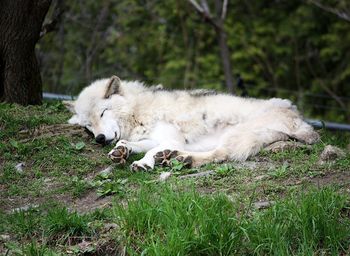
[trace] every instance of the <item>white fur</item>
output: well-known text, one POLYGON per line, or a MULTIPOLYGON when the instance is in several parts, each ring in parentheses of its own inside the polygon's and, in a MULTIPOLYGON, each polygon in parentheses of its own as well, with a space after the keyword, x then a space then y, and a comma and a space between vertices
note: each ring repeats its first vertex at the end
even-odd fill
POLYGON ((69 122, 84 126, 91 130, 95 135, 104 134, 107 140, 118 141, 117 146, 124 145, 133 152, 146 152, 145 157, 132 164, 145 169, 154 167, 154 154, 165 149, 178 150, 182 156, 192 156, 194 166, 216 161, 233 160, 244 161, 250 156, 258 153, 261 148, 276 141, 289 139, 291 137, 310 144, 318 140, 318 135, 311 127, 303 121, 295 106, 288 100, 275 98, 268 100, 245 98, 222 94, 216 95, 201 93, 204 91, 198 91, 194 93, 190 91, 166 91, 160 90, 156 87, 148 88, 139 82, 121 81, 119 92, 106 99, 104 97, 109 79, 103 79, 94 82, 83 90, 74 104, 75 113, 69 122))

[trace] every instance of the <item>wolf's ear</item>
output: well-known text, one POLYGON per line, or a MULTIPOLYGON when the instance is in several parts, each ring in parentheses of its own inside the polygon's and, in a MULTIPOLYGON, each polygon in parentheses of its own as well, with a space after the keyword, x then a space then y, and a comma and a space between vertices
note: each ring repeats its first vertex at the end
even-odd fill
POLYGON ((105 93, 104 98, 106 99, 111 97, 111 95, 116 94, 120 92, 120 86, 121 82, 120 78, 114 75, 115 76, 112 76, 108 82, 107 88, 105 93))
POLYGON ((75 110, 75 102, 73 101, 64 101, 62 102, 63 104, 68 110, 74 114, 76 113, 75 110))

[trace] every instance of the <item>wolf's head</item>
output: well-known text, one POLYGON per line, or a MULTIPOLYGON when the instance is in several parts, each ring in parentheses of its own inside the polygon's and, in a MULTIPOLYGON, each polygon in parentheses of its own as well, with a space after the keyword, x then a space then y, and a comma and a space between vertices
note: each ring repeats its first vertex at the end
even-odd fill
POLYGON ((64 103, 69 110, 74 114, 68 121, 71 124, 77 124, 84 127, 94 134, 96 142, 103 144, 108 144, 121 138, 122 134, 122 130, 121 123, 127 112, 126 106, 127 104, 125 97, 121 94, 121 81, 117 76, 113 76, 109 79, 103 79, 95 81, 81 92, 76 101, 65 101, 64 103))

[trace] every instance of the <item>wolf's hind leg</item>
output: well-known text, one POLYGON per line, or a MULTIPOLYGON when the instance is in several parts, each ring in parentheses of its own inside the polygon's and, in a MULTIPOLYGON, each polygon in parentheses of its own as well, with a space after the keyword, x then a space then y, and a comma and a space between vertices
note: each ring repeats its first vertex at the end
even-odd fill
MULTIPOLYGON (((155 154, 157 155, 154 155, 155 163, 160 165, 163 166, 171 166, 172 162, 171 160, 174 159, 182 163, 183 163, 184 167, 188 167, 188 168, 200 166, 207 163, 214 162, 221 162, 225 160, 227 160, 222 158, 218 159, 215 157, 219 150, 215 150, 206 152, 196 152, 184 151, 165 149, 167 150, 160 151, 155 154)), ((220 157, 225 155, 223 153, 220 157)))
POLYGON ((197 167, 208 163, 215 162, 217 163, 229 160, 240 161, 245 161, 248 157, 256 154, 265 146, 277 141, 283 141, 288 140, 289 136, 283 132, 267 129, 261 130, 243 132, 239 132, 236 130, 228 131, 221 139, 220 145, 215 149, 210 151, 204 152, 176 151, 166 150, 159 152, 155 155, 155 162, 159 164, 170 163, 170 159, 175 159, 184 163, 188 167, 197 167))
POLYGON ((288 134, 280 131, 269 129, 259 129, 257 130, 249 131, 229 132, 223 136, 222 141, 222 147, 228 155, 228 160, 241 161, 245 161, 249 157, 255 155, 263 148, 275 142, 280 141, 286 141, 290 138, 288 134))

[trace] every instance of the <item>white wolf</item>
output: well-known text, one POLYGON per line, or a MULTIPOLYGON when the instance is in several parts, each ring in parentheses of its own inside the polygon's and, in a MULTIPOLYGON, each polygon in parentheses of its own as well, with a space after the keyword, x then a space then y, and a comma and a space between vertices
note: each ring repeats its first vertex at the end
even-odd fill
POLYGON ((188 166, 198 166, 211 162, 220 162, 228 160, 244 161, 250 156, 258 153, 260 149, 276 141, 284 141, 291 138, 309 144, 316 142, 320 136, 304 121, 295 106, 288 100, 276 98, 265 100, 245 98, 222 94, 216 94, 209 91, 172 91, 160 90, 155 87, 147 88, 140 82, 133 82, 123 81, 113 75, 110 79, 103 79, 95 81, 81 92, 76 101, 64 103, 74 114, 69 123, 78 124, 90 130, 98 143, 105 144, 112 142, 117 142, 115 148, 107 155, 113 160, 121 164, 125 163, 130 153, 146 152, 145 156, 131 165, 131 170, 140 170, 153 169, 156 163, 164 165, 169 164, 171 159, 175 158, 188 166))

